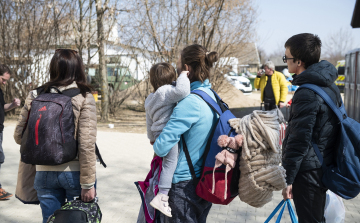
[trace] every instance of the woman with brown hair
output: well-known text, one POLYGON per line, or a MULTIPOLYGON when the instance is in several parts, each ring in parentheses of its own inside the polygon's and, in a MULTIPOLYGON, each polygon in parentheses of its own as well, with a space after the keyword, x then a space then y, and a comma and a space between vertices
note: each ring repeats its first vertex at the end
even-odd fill
MULTIPOLYGON (((200 177, 202 165, 203 155, 209 137, 218 119, 218 115, 207 105, 205 101, 195 94, 190 94, 178 103, 174 109, 169 121, 156 140, 154 144, 154 152, 161 157, 165 156, 180 140, 182 135, 189 151, 189 152, 195 171, 196 176, 200 177)), ((210 210, 212 204, 196 195, 195 188, 183 149, 183 145, 180 141, 180 151, 176 170, 173 177, 172 186, 169 193, 169 204, 172 211, 172 218, 162 216, 163 222, 206 222, 206 218, 210 210)), ((214 93, 210 90, 211 86, 209 82, 210 72, 214 62, 218 61, 218 54, 215 52, 210 52, 204 47, 198 44, 194 44, 184 48, 178 62, 178 74, 182 71, 189 71, 190 86, 191 90, 202 90, 215 100, 214 93)))
MULTIPOLYGON (((81 196, 82 201, 88 202, 94 199, 96 195, 95 187, 96 173, 96 155, 95 151, 96 133, 96 124, 97 122, 95 101, 91 93, 91 88, 86 82, 86 78, 83 64, 81 59, 77 52, 73 50, 63 49, 57 49, 50 63, 50 81, 46 83, 42 86, 30 92, 21 111, 15 130, 14 137, 16 143, 21 144, 24 139, 23 135, 23 131, 26 125, 33 100, 38 97, 39 89, 52 93, 59 93, 71 89, 79 89, 78 94, 71 98, 72 109, 75 127, 74 138, 77 142, 77 154, 74 160, 58 165, 36 165, 36 173, 30 173, 22 179, 20 174, 18 178, 18 183, 27 181, 33 174, 35 174, 34 184, 27 187, 34 187, 37 193, 37 197, 40 202, 44 223, 55 210, 59 209, 64 202, 72 200, 77 196, 81 196)), ((16 194, 19 199, 32 197, 27 194, 33 192, 33 190, 23 190, 23 188, 18 186, 16 194)), ((20 162, 19 170, 19 174, 23 172, 25 168, 33 166, 20 162)))

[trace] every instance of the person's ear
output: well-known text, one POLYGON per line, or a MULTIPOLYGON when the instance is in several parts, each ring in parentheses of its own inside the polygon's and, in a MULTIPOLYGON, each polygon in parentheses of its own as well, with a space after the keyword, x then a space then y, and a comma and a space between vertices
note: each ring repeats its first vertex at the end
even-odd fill
POLYGON ((186 71, 190 71, 190 65, 189 67, 186 63, 185 65, 185 69, 186 71))

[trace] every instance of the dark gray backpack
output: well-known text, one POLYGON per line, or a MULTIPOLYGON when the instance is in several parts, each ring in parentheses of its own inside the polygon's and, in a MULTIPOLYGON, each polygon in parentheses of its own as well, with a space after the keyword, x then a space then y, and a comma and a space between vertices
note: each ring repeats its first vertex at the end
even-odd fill
POLYGON ((71 98, 81 93, 78 88, 66 90, 62 92, 55 88, 59 93, 52 93, 43 91, 43 89, 38 89, 38 95, 32 102, 27 121, 24 128, 20 152, 22 162, 35 165, 59 165, 75 159, 77 155, 77 142, 74 138, 75 130, 74 116, 71 98))

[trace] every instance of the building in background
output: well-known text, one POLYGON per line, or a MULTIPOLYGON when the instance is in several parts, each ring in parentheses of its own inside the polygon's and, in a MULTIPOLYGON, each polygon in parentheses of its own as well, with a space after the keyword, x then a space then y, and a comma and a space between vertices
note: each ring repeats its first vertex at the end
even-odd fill
POLYGON ((256 73, 259 69, 260 65, 260 61, 259 54, 257 48, 256 43, 246 43, 242 48, 241 52, 239 52, 238 61, 238 73, 247 73, 247 71, 252 73, 256 73))

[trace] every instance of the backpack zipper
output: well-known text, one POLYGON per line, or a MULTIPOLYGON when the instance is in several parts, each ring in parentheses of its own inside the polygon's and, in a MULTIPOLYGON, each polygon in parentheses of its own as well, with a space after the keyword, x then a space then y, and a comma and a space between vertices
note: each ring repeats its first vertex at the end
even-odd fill
POLYGON ((42 116, 41 113, 36 123, 35 128, 35 140, 37 146, 39 142, 38 137, 38 130, 39 124, 42 116))

